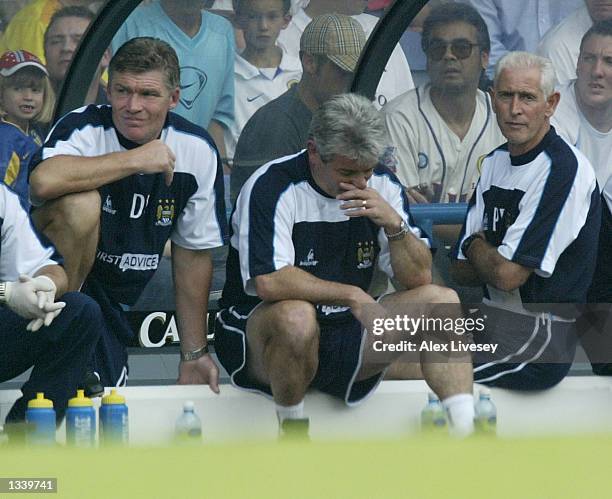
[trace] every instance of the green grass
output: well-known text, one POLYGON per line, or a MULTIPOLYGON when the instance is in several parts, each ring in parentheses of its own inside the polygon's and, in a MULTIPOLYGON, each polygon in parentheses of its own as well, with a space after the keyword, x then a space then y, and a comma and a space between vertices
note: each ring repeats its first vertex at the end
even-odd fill
MULTIPOLYGON (((579 498, 610 497, 612 493, 612 436, 599 436, 508 440, 481 438, 459 441, 433 437, 403 438, 393 441, 371 442, 253 443, 164 448, 101 449, 96 450, 0 448, 0 476, 58 477, 58 494, 49 497, 99 498, 140 497, 185 499, 198 497, 209 498, 426 498, 579 498)), ((41 497, 38 495, 20 494, 15 497, 41 497)))

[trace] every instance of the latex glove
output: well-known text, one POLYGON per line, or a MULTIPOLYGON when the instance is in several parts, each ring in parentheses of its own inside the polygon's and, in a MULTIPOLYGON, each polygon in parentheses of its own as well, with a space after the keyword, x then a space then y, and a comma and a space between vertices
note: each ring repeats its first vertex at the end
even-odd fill
POLYGON ((44 319, 38 318, 33 320, 27 325, 26 330, 31 331, 37 331, 43 326, 49 326, 65 306, 65 302, 55 302, 56 287, 54 282, 46 275, 34 277, 32 280, 38 290, 36 292, 38 300, 38 307, 46 313, 44 319), (53 290, 47 290, 50 286, 53 290))
POLYGON ((14 282, 7 283, 6 290, 6 303, 9 308, 22 317, 28 319, 32 319, 26 329, 30 331, 37 331, 43 324, 50 325, 52 321, 66 304, 62 302, 54 302, 56 287, 54 283, 50 278, 43 276, 32 278, 26 275, 20 275, 19 280, 14 282))

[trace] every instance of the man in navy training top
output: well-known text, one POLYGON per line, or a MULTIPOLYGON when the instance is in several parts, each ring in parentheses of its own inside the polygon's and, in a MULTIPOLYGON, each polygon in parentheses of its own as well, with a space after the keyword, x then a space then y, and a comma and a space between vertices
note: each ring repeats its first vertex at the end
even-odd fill
MULTIPOLYGON (((454 291, 431 284, 431 257, 428 239, 412 221, 405 192, 396 177, 377 162, 388 142, 384 122, 371 101, 353 94, 341 94, 325 102, 314 114, 305 151, 264 164, 249 178, 240 193, 232 219, 227 274, 216 331, 215 348, 220 360, 236 386, 273 395, 282 434, 303 433, 308 422, 303 416, 303 399, 309 386, 343 399, 349 406, 360 401, 375 389, 389 364, 399 359, 401 352, 394 351, 381 356, 373 344, 395 347, 411 336, 391 329, 377 336, 365 332, 372 319, 386 317, 388 307, 406 308, 407 304, 444 303, 456 310, 458 298, 454 291), (375 300, 367 293, 376 263, 407 289, 375 300)), ((423 376, 449 411, 452 431, 461 436, 471 433, 473 426, 472 368, 470 360, 435 363, 427 351, 414 359, 415 376, 423 376)))
POLYGON ((106 327, 95 353, 94 368, 104 386, 122 385, 127 377, 127 354, 125 348, 133 334, 123 312, 124 305, 133 305, 156 270, 166 241, 171 240, 176 309, 181 347, 179 383, 209 383, 212 391, 218 391, 218 368, 208 353, 205 322, 212 271, 210 249, 223 245, 226 229, 221 162, 214 143, 205 130, 170 112, 177 105, 179 97, 179 67, 176 53, 168 44, 156 39, 143 37, 129 40, 115 54, 109 66, 108 106, 87 106, 67 114, 55 126, 38 156, 34 158, 30 181, 30 191, 34 205, 45 203, 33 213, 36 221, 65 257, 70 290, 81 288, 99 303, 104 313, 106 327))
POLYGON ((460 238, 454 251, 453 276, 461 285, 483 285, 485 289, 483 312, 486 322, 485 332, 474 334, 475 343, 498 343, 496 354, 477 352, 474 357, 474 378, 477 382, 511 389, 536 390, 548 388, 560 382, 569 370, 575 353, 576 337, 574 303, 585 303, 596 260, 601 204, 594 170, 584 155, 557 135, 550 121, 559 101, 559 93, 554 90, 555 74, 550 60, 525 52, 512 52, 501 58, 496 67, 493 100, 499 126, 508 141, 484 158, 480 180, 470 202, 460 238))

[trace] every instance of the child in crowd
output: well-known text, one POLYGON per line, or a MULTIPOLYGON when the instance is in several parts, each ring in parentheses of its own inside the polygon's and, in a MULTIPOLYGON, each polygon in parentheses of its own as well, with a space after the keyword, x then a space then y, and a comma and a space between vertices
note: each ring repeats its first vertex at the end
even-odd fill
POLYGON ((236 22, 243 31, 246 46, 242 54, 236 54, 235 65, 235 119, 233 125, 225 131, 226 150, 228 158, 233 158, 235 147, 242 129, 248 120, 260 107, 284 93, 301 79, 302 69, 299 59, 288 54, 275 43, 280 31, 286 27, 291 19, 289 12, 292 0, 234 0, 234 8, 236 15, 236 22))
POLYGON ((46 68, 37 56, 23 50, 5 52, 0 58, 0 180, 18 193, 23 200, 27 202, 28 196, 27 178, 29 161, 42 144, 42 131, 51 120, 55 103, 55 99, 46 68))

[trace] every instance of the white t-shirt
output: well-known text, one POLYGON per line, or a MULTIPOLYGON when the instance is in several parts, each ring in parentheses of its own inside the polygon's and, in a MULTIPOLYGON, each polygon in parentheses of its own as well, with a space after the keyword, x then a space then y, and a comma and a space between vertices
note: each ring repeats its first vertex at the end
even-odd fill
MULTIPOLYGON (((216 10, 220 10, 233 11, 233 7, 232 0, 215 0, 215 1, 210 9, 216 10)), ((300 9, 306 6, 309 2, 309 0, 291 0, 291 5, 290 12, 292 15, 300 9)))
POLYGON ((549 30, 539 44, 537 53, 552 60, 556 74, 557 82, 561 84, 576 78, 576 67, 580 49, 580 45, 582 38, 586 32, 593 25, 592 20, 586 6, 577 10, 569 16, 557 26, 549 30))
POLYGON ((477 91, 475 114, 466 136, 461 140, 447 125, 436 109, 430 97, 430 84, 428 83, 406 93, 390 102, 383 110, 385 120, 397 161, 397 176, 408 188, 427 183, 437 196, 433 199, 437 202, 464 202, 468 200, 474 189, 479 176, 480 159, 506 141, 498 127, 489 96, 480 90, 477 91))
POLYGON ((235 117, 233 123, 224 133, 227 157, 233 158, 236 146, 240 133, 251 116, 261 107, 285 92, 293 85, 300 81, 302 73, 302 67, 298 58, 289 54, 283 49, 282 59, 278 68, 257 68, 236 53, 234 70, 235 80, 235 100, 234 105, 235 117))
POLYGON ((45 266, 58 264, 60 257, 51 244, 42 242, 33 226, 26 210, 23 206, 17 194, 0 182, 0 281, 16 281, 21 274, 32 275, 45 266))
MULTIPOLYGON (((391 100, 414 87, 411 71, 405 56, 398 43, 394 49, 385 68, 376 91, 374 104, 379 108, 391 100)), ((289 53, 299 57, 300 39, 303 32, 312 19, 301 8, 293 17, 287 28, 281 31, 277 43, 286 48, 289 53)), ((379 19, 371 14, 361 14, 352 17, 360 23, 363 28, 367 38, 371 35, 379 19)))
POLYGON ((612 175, 612 130, 604 133, 599 131, 592 126, 578 107, 575 92, 575 79, 560 87, 561 98, 558 106, 551 120, 552 124, 560 135, 577 148, 589 159, 595 171, 600 189, 604 187, 612 175))

